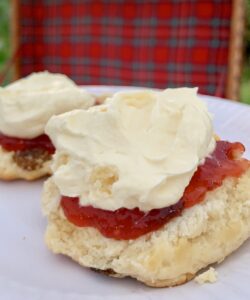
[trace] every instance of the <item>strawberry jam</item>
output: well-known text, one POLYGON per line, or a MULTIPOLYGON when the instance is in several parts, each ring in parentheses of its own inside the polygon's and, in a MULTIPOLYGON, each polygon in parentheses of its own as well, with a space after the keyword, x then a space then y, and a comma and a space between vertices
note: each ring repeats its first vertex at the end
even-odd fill
POLYGON ((0 145, 7 151, 22 151, 34 149, 42 149, 46 150, 49 154, 53 154, 55 151, 55 149, 53 145, 48 136, 44 134, 32 139, 28 139, 9 137, 4 135, 0 133, 0 145))
POLYGON ((122 208, 112 211, 95 208, 91 206, 79 206, 79 198, 62 196, 61 201, 61 205, 65 215, 69 221, 77 226, 82 227, 88 226, 97 228, 105 237, 121 240, 135 239, 147 233, 157 230, 173 218, 180 215, 183 210, 200 202, 204 199, 207 191, 213 190, 222 185, 223 181, 226 177, 238 177, 250 167, 250 162, 245 159, 237 159, 245 150, 244 146, 240 143, 232 143, 224 141, 218 141, 215 149, 211 156, 206 158, 204 164, 199 166, 185 190, 182 198, 175 204, 168 207, 153 210, 146 212, 141 211, 137 208, 132 209, 122 208))

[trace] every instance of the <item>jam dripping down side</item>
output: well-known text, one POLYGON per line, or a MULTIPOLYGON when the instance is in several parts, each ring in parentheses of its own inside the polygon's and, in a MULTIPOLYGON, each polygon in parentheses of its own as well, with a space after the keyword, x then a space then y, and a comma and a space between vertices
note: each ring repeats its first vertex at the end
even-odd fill
POLYGON ((250 166, 249 160, 239 158, 246 148, 240 143, 232 143, 224 141, 218 141, 215 149, 211 156, 206 158, 204 164, 199 166, 185 190, 183 197, 175 204, 168 207, 153 210, 146 212, 141 211, 137 208, 132 209, 122 208, 112 211, 95 208, 91 206, 79 206, 79 198, 62 196, 61 199, 61 206, 67 219, 76 226, 83 227, 94 227, 100 231, 105 237, 112 238, 118 240, 124 240, 135 239, 145 234, 156 230, 160 228, 174 217, 181 215, 183 210, 203 201, 207 192, 213 190, 222 185, 224 179, 228 177, 240 177, 250 166))

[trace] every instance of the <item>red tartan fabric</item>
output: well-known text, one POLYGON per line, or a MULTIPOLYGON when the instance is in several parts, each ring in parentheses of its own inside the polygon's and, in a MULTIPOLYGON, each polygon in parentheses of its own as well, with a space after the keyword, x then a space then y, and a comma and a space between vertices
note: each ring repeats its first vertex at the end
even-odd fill
POLYGON ((79 84, 129 85, 161 88, 183 86, 198 86, 201 93, 220 96, 224 97, 227 69, 232 0, 194 0, 148 1, 136 0, 132 1, 120 0, 113 1, 47 0, 40 1, 26 0, 21 0, 20 14, 21 20, 21 77, 33 72, 46 69, 55 72, 65 73, 79 84))

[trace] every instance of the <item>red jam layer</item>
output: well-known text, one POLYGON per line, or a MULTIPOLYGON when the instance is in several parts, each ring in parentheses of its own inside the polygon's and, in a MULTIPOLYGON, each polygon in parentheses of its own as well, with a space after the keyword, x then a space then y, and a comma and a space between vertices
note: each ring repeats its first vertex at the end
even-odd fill
POLYGON ((6 136, 0 133, 0 145, 7 151, 21 151, 40 148, 44 149, 49 152, 48 153, 52 154, 56 151, 51 141, 48 136, 44 134, 32 139, 27 139, 17 138, 6 136))
POLYGON ((180 215, 185 208, 191 207, 203 200, 207 191, 213 190, 222 185, 223 181, 226 177, 238 177, 250 167, 250 162, 245 159, 237 159, 245 150, 244 146, 240 143, 232 143, 224 141, 218 141, 215 149, 211 156, 205 159, 204 164, 198 167, 189 184, 185 189, 183 197, 174 205, 160 209, 156 209, 146 212, 141 211, 137 208, 133 209, 121 208, 115 211, 111 211, 95 208, 91 206, 84 207, 79 205, 79 198, 62 196, 61 203, 64 213, 68 220, 75 225, 81 227, 95 227, 106 237, 121 240, 135 239, 147 233, 157 230, 173 218, 180 215))

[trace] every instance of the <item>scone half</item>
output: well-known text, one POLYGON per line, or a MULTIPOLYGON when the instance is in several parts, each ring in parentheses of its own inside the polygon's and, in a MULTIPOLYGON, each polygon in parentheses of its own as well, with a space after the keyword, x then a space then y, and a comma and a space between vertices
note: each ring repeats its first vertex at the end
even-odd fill
POLYGON ((43 149, 36 149, 20 151, 14 152, 16 151, 8 151, 4 149, 4 148, 0 146, 0 178, 4 180, 13 180, 17 179, 34 180, 42 177, 51 174, 50 163, 51 165, 52 154, 43 149))
POLYGON ((7 180, 21 179, 32 180, 51 174, 49 166, 55 149, 49 139, 44 133, 44 127, 51 116, 59 114, 76 109, 86 109, 94 104, 94 97, 77 85, 69 78, 65 75, 61 74, 55 74, 44 71, 32 74, 24 78, 18 80, 0 89, 0 179, 7 180))
POLYGON ((52 178, 46 182, 43 195, 43 211, 48 217, 48 224, 45 237, 46 244, 55 253, 65 254, 83 266, 103 271, 107 274, 118 277, 130 276, 152 287, 167 287, 182 284, 194 277, 198 271, 213 263, 220 262, 227 256, 239 247, 250 236, 250 169, 239 178, 230 178, 225 180, 222 186, 211 192, 208 192, 204 201, 184 211, 182 215, 174 219, 159 230, 148 234, 134 240, 122 241, 106 238, 94 228, 75 226, 67 220, 59 204, 60 194, 52 178))
POLYGON ((250 162, 241 157, 244 151, 243 144, 215 140, 211 117, 205 105, 196 97, 197 89, 180 88, 161 91, 147 91, 123 92, 113 95, 105 104, 91 108, 86 111, 78 111, 51 118, 45 130, 55 145, 56 151, 52 166, 53 176, 45 183, 43 197, 43 210, 48 219, 48 226, 46 232, 46 243, 53 252, 67 255, 80 264, 116 277, 130 276, 150 286, 161 287, 181 284, 193 278, 199 271, 213 263, 221 261, 236 249, 250 236, 250 192, 248 187, 250 182, 250 162))

